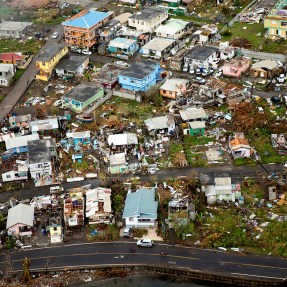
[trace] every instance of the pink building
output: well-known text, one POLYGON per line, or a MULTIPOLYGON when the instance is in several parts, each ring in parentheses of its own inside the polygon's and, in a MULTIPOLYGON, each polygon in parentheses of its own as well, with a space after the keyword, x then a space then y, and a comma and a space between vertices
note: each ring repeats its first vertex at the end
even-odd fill
POLYGON ((250 65, 250 60, 245 58, 242 58, 238 59, 232 59, 229 61, 228 62, 226 61, 222 68, 223 72, 223 75, 233 77, 241 77, 248 69, 250 65))
POLYGON ((21 203, 13 207, 8 210, 8 215, 6 227, 8 235, 12 235, 17 237, 20 236, 31 236, 32 234, 32 230, 34 219, 34 206, 26 205, 21 203))

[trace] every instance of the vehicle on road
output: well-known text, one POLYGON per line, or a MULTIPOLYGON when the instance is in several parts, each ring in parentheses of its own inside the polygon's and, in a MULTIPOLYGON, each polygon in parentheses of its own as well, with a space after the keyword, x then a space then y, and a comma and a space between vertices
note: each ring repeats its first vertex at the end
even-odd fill
POLYGON ((58 38, 59 34, 58 32, 54 32, 51 37, 53 39, 54 39, 58 38))
POLYGON ((188 67, 189 67, 188 63, 185 63, 183 68, 183 72, 187 72, 188 71, 188 67))
POLYGON ((153 246, 153 241, 150 239, 141 239, 137 241, 137 246, 140 247, 148 247, 148 248, 153 246))
POLYGON ((130 237, 132 232, 132 227, 127 226, 124 230, 123 232, 123 236, 126 237, 130 237))
POLYGON ((81 54, 82 52, 83 51, 79 48, 75 46, 71 46, 70 50, 71 48, 71 52, 73 52, 81 54))
POLYGON ((82 54, 89 55, 91 55, 93 53, 87 49, 83 49, 82 52, 82 54))

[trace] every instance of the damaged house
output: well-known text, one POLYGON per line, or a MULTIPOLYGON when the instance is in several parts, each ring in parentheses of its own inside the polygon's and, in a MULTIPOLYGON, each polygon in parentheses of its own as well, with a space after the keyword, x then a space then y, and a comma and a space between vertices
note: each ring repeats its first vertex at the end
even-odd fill
POLYGON ((174 116, 169 114, 166 115, 152 118, 150 118, 144 121, 145 124, 149 133, 152 133, 166 135, 171 135, 174 133, 175 127, 175 123, 174 116))
POLYGON ((110 223, 111 215, 111 189, 99 187, 98 188, 86 191, 86 218, 88 218, 89 222, 89 224, 108 224, 110 223))
POLYGON ((250 157, 253 151, 252 151, 251 147, 248 142, 244 137, 244 134, 240 133, 236 133, 234 137, 229 140, 229 146, 231 153, 234 158, 250 157))

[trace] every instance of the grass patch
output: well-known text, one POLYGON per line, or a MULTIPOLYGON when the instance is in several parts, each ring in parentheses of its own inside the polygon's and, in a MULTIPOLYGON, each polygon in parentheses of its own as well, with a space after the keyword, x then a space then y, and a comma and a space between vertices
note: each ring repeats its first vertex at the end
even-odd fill
POLYGON ((9 52, 21 52, 27 54, 35 54, 39 51, 41 47, 44 43, 45 42, 36 40, 33 38, 23 42, 16 39, 12 39, 11 38, 7 39, 2 39, 0 42, 0 53, 9 52))
POLYGON ((255 163, 251 158, 236 158, 238 159, 234 159, 234 164, 237 165, 256 165, 256 161, 255 163))
POLYGON ((15 81, 16 81, 21 77, 25 70, 26 69, 17 69, 14 78, 15 76, 15 81))
POLYGON ((233 34, 230 36, 223 36, 221 40, 222 41, 231 41, 235 38, 237 37, 242 38, 249 40, 252 45, 252 48, 257 50, 262 44, 264 40, 263 34, 267 31, 265 30, 263 22, 259 23, 250 24, 238 22, 236 22, 233 26, 228 28, 227 30, 231 32, 233 34), (258 33, 261 33, 261 36, 257 36, 258 33), (243 30, 244 27, 247 27, 247 29, 243 30))
POLYGON ((185 136, 184 139, 184 144, 190 146, 204 145, 210 143, 208 142, 212 142, 215 138, 214 137, 200 136, 185 136))
POLYGON ((6 95, 1 94, 0 97, 0 103, 4 100, 5 96, 6 95))
MULTIPOLYGON (((7 6, 3 7, 1 7, 0 10, 0 17, 2 20, 9 19, 11 15, 12 16, 14 12, 14 10, 13 9, 7 6)), ((1 5, 3 5, 2 3, 1 5)))

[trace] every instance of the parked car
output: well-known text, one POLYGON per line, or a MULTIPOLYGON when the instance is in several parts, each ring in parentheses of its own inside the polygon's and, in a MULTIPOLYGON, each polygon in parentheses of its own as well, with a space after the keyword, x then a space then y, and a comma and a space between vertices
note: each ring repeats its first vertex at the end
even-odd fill
POLYGON ((58 38, 59 34, 58 32, 54 32, 51 37, 51 38, 55 39, 58 38))
POLYGON ((128 227, 128 226, 124 229, 123 233, 123 236, 126 237, 130 237, 132 232, 132 227, 128 227))
POLYGON ((60 100, 56 100, 53 104, 53 107, 58 107, 62 105, 63 104, 63 100, 62 99, 58 99, 60 100))
POLYGON ((286 81, 286 77, 285 74, 281 74, 279 75, 281 76, 277 77, 277 81, 280 83, 284 83, 286 81))
POLYGON ((44 37, 42 33, 38 32, 34 33, 34 36, 39 39, 42 39, 44 37))
POLYGON ((195 70, 194 66, 190 65, 189 73, 192 74, 196 73, 195 72, 195 70))
POLYGON ((77 53, 82 53, 82 50, 79 48, 75 46, 71 46, 71 51, 77 53))
POLYGON ((188 63, 185 63, 183 68, 183 72, 187 72, 188 70, 188 63))
POLYGON ((142 239, 137 241, 137 246, 140 247, 152 247, 153 245, 153 241, 150 239, 142 239))
POLYGON ((83 49, 82 52, 82 54, 89 55, 91 55, 93 53, 87 49, 83 49))
POLYGON ((200 68, 196 68, 196 75, 200 75, 202 72, 200 68))
POLYGON ((207 81, 201 77, 196 77, 195 81, 200 84, 203 84, 207 81))
POLYGON ((202 76, 207 76, 213 73, 215 71, 211 68, 207 69, 204 69, 202 73, 202 76))

